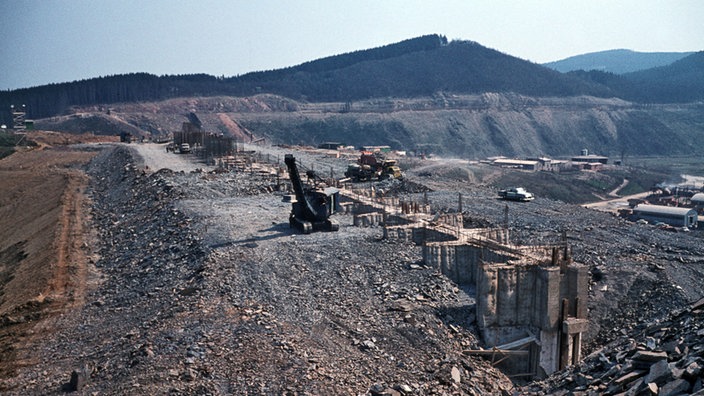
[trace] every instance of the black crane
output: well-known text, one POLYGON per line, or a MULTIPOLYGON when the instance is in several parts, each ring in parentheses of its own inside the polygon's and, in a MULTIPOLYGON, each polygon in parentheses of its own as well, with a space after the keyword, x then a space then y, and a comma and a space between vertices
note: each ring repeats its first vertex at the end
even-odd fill
POLYGON ((339 224, 329 219, 329 216, 337 210, 339 190, 332 188, 320 189, 309 187, 304 185, 299 174, 295 158, 292 154, 286 154, 285 159, 293 189, 295 193, 295 200, 292 200, 292 210, 289 218, 290 226, 295 227, 305 234, 315 231, 339 231, 339 224))

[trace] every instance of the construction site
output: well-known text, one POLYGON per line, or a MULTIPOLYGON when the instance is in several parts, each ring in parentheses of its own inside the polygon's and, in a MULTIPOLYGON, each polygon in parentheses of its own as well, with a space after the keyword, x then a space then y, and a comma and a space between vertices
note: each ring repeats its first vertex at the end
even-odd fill
MULTIPOLYGON (((73 146, 81 155, 85 176, 84 211, 90 214, 91 233, 85 232, 68 273, 83 274, 20 305, 8 297, 24 278, 3 275, 2 313, 3 367, 0 389, 5 394, 59 394, 70 390, 86 394, 344 394, 357 395, 682 394, 702 392, 704 333, 702 290, 704 251, 701 232, 671 233, 656 227, 646 227, 611 214, 538 197, 528 202, 499 200, 496 190, 482 185, 459 184, 451 177, 437 176, 429 183, 422 169, 406 169, 380 160, 377 176, 357 178, 345 174, 366 155, 335 150, 236 143, 234 139, 200 134, 186 126, 174 140, 175 148, 186 142, 193 152, 177 154, 164 143, 116 143, 73 146)), ((3 172, 16 172, 19 158, 3 161, 3 172)), ((20 258, 13 268, 22 268, 22 254, 13 254, 3 245, 4 256, 20 258)))

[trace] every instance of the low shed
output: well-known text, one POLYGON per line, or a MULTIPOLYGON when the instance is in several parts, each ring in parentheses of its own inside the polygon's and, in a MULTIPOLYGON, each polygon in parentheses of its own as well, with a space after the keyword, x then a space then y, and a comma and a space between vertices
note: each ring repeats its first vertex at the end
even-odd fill
POLYGON ((525 160, 511 159, 502 158, 494 160, 493 165, 498 166, 510 168, 514 168, 534 171, 539 169, 539 162, 535 160, 525 160))
POLYGON ((677 227, 681 227, 696 228, 698 220, 696 210, 691 208, 674 207, 655 205, 640 204, 633 208, 633 212, 636 218, 646 220, 650 222, 660 222, 677 227))

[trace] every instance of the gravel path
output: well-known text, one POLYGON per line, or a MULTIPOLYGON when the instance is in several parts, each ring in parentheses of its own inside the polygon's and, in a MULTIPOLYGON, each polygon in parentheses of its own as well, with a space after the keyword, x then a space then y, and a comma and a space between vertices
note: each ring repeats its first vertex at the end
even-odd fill
POLYGON ((213 170, 215 166, 209 166, 201 161, 193 154, 180 154, 165 151, 168 144, 146 143, 129 144, 129 147, 133 149, 138 153, 137 162, 137 167, 142 167, 153 172, 162 169, 169 169, 175 172, 191 172, 200 169, 208 171, 213 170))

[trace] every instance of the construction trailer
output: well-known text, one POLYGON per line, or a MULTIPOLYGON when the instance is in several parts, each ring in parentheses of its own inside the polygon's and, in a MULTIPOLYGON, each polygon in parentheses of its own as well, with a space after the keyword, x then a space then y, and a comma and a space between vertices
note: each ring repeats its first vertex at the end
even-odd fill
POLYGON ((344 143, 334 142, 325 142, 318 145, 319 150, 320 149, 337 150, 338 150, 344 147, 344 143))

